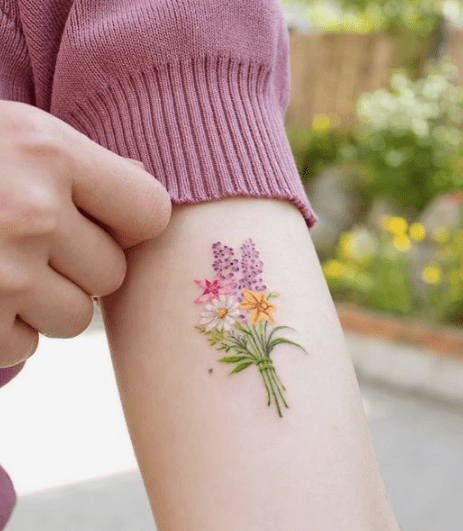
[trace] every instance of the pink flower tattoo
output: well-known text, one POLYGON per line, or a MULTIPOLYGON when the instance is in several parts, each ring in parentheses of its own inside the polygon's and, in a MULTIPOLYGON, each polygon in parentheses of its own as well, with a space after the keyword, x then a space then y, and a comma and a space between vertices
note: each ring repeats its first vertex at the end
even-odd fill
POLYGON ((198 280, 193 281, 202 288, 204 289, 203 295, 195 300, 195 304, 200 304, 211 301, 219 297, 221 294, 226 295, 233 295, 233 287, 236 281, 232 278, 222 279, 220 273, 217 273, 211 283, 208 279, 202 281, 198 280))

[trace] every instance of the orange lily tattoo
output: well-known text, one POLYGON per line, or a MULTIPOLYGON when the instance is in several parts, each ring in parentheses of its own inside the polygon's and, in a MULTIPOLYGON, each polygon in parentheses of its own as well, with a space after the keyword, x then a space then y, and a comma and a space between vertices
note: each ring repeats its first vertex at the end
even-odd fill
POLYGON ((249 316, 252 324, 257 324, 262 318, 273 324, 274 322, 274 317, 270 312, 274 311, 278 308, 273 304, 267 301, 267 295, 263 292, 255 293, 249 290, 245 289, 243 291, 244 301, 240 304, 242 309, 252 310, 249 316))

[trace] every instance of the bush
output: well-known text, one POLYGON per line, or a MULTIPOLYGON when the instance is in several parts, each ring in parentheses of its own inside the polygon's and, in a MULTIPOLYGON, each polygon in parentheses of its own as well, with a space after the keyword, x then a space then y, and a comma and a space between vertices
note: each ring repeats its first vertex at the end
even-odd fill
POLYGON ((338 0, 336 4, 318 0, 280 0, 283 6, 290 4, 298 4, 306 13, 312 23, 328 31, 335 32, 352 32, 365 34, 376 31, 385 31, 391 33, 396 33, 407 29, 420 37, 427 37, 438 28, 442 20, 442 0, 338 0))
POLYGON ((373 195, 387 195, 398 205, 420 210, 434 197, 463 185, 463 88, 455 86, 451 82, 457 71, 455 66, 447 60, 439 62, 429 62, 425 77, 412 82, 403 72, 397 72, 392 75, 389 89, 382 89, 370 94, 365 94, 359 99, 357 107, 359 122, 356 128, 355 142, 351 146, 347 160, 358 160, 368 165, 371 170, 370 189, 373 195))
POLYGON ((311 129, 286 126, 286 131, 299 174, 305 186, 327 166, 337 162, 341 163, 345 163, 346 161, 342 154, 344 149, 349 149, 350 146, 356 142, 353 133, 349 131, 342 131, 336 128, 328 116, 322 115, 317 115, 314 119, 311 129))
POLYGON ((322 264, 324 274, 334 299, 353 302, 362 306, 402 316, 408 315, 425 319, 432 322, 443 322, 451 324, 463 324, 463 227, 450 232, 446 227, 441 227, 428 236, 422 224, 415 222, 409 225, 402 217, 385 216, 381 223, 379 233, 359 225, 343 233, 338 243, 335 256, 322 264), (413 246, 426 244, 433 246, 433 257, 418 273, 426 289, 420 291, 412 279, 410 257, 413 246))
POLYGON ((328 165, 333 164, 349 165, 359 176, 359 184, 365 196, 374 197, 379 195, 387 197, 396 205, 419 212, 436 196, 463 186, 463 87, 453 85, 452 81, 458 70, 447 58, 438 62, 432 61, 428 63, 424 77, 413 82, 403 71, 395 71, 391 77, 388 88, 362 95, 357 104, 358 122, 351 131, 340 131, 335 126, 335 119, 325 116, 316 116, 310 130, 287 128, 288 137, 294 153, 298 170, 305 185, 328 165))

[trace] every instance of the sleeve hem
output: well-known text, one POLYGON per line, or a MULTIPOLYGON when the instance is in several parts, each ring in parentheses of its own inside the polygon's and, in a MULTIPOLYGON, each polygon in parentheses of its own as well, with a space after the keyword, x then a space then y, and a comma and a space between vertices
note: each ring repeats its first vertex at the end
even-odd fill
POLYGON ((167 64, 153 66, 152 70, 138 72, 115 81, 89 97, 88 93, 70 110, 55 101, 51 111, 103 146, 121 155, 142 161, 146 169, 165 186, 174 203, 192 203, 218 199, 231 196, 274 197, 290 199, 300 209, 310 230, 317 220, 301 182, 284 128, 284 111, 281 107, 273 79, 273 70, 267 65, 239 60, 228 55, 210 54, 167 64))

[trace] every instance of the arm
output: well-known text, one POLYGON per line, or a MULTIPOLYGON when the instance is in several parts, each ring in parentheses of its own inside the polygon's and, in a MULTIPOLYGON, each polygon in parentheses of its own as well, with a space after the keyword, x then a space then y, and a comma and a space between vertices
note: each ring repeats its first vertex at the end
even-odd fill
MULTIPOLYGON (((159 531, 330 531, 398 531, 375 458, 357 383, 334 306, 304 219, 298 209, 288 201, 273 199, 235 197, 213 202, 174 206, 169 226, 158 238, 127 251, 128 273, 122 289, 100 301, 124 411, 136 454, 159 531), (277 342, 271 352, 274 370, 259 371, 255 361, 241 371, 229 374, 239 363, 218 362, 219 358, 238 354, 237 350, 223 351, 210 344, 210 336, 197 329, 206 305, 194 303, 205 291, 194 280, 214 279, 212 244, 219 241, 235 250, 235 258, 240 258, 240 246, 251 237, 262 260, 266 298, 273 290, 281 295, 266 300, 277 308, 268 307, 260 319, 264 331, 284 324, 294 329, 279 329, 272 337, 283 337, 299 344, 277 342)), ((246 340, 249 360, 259 355, 258 338, 246 340)), ((240 308, 248 318, 243 328, 252 329, 252 310, 240 308)), ((248 339, 248 334, 234 327, 235 335, 248 339)))

